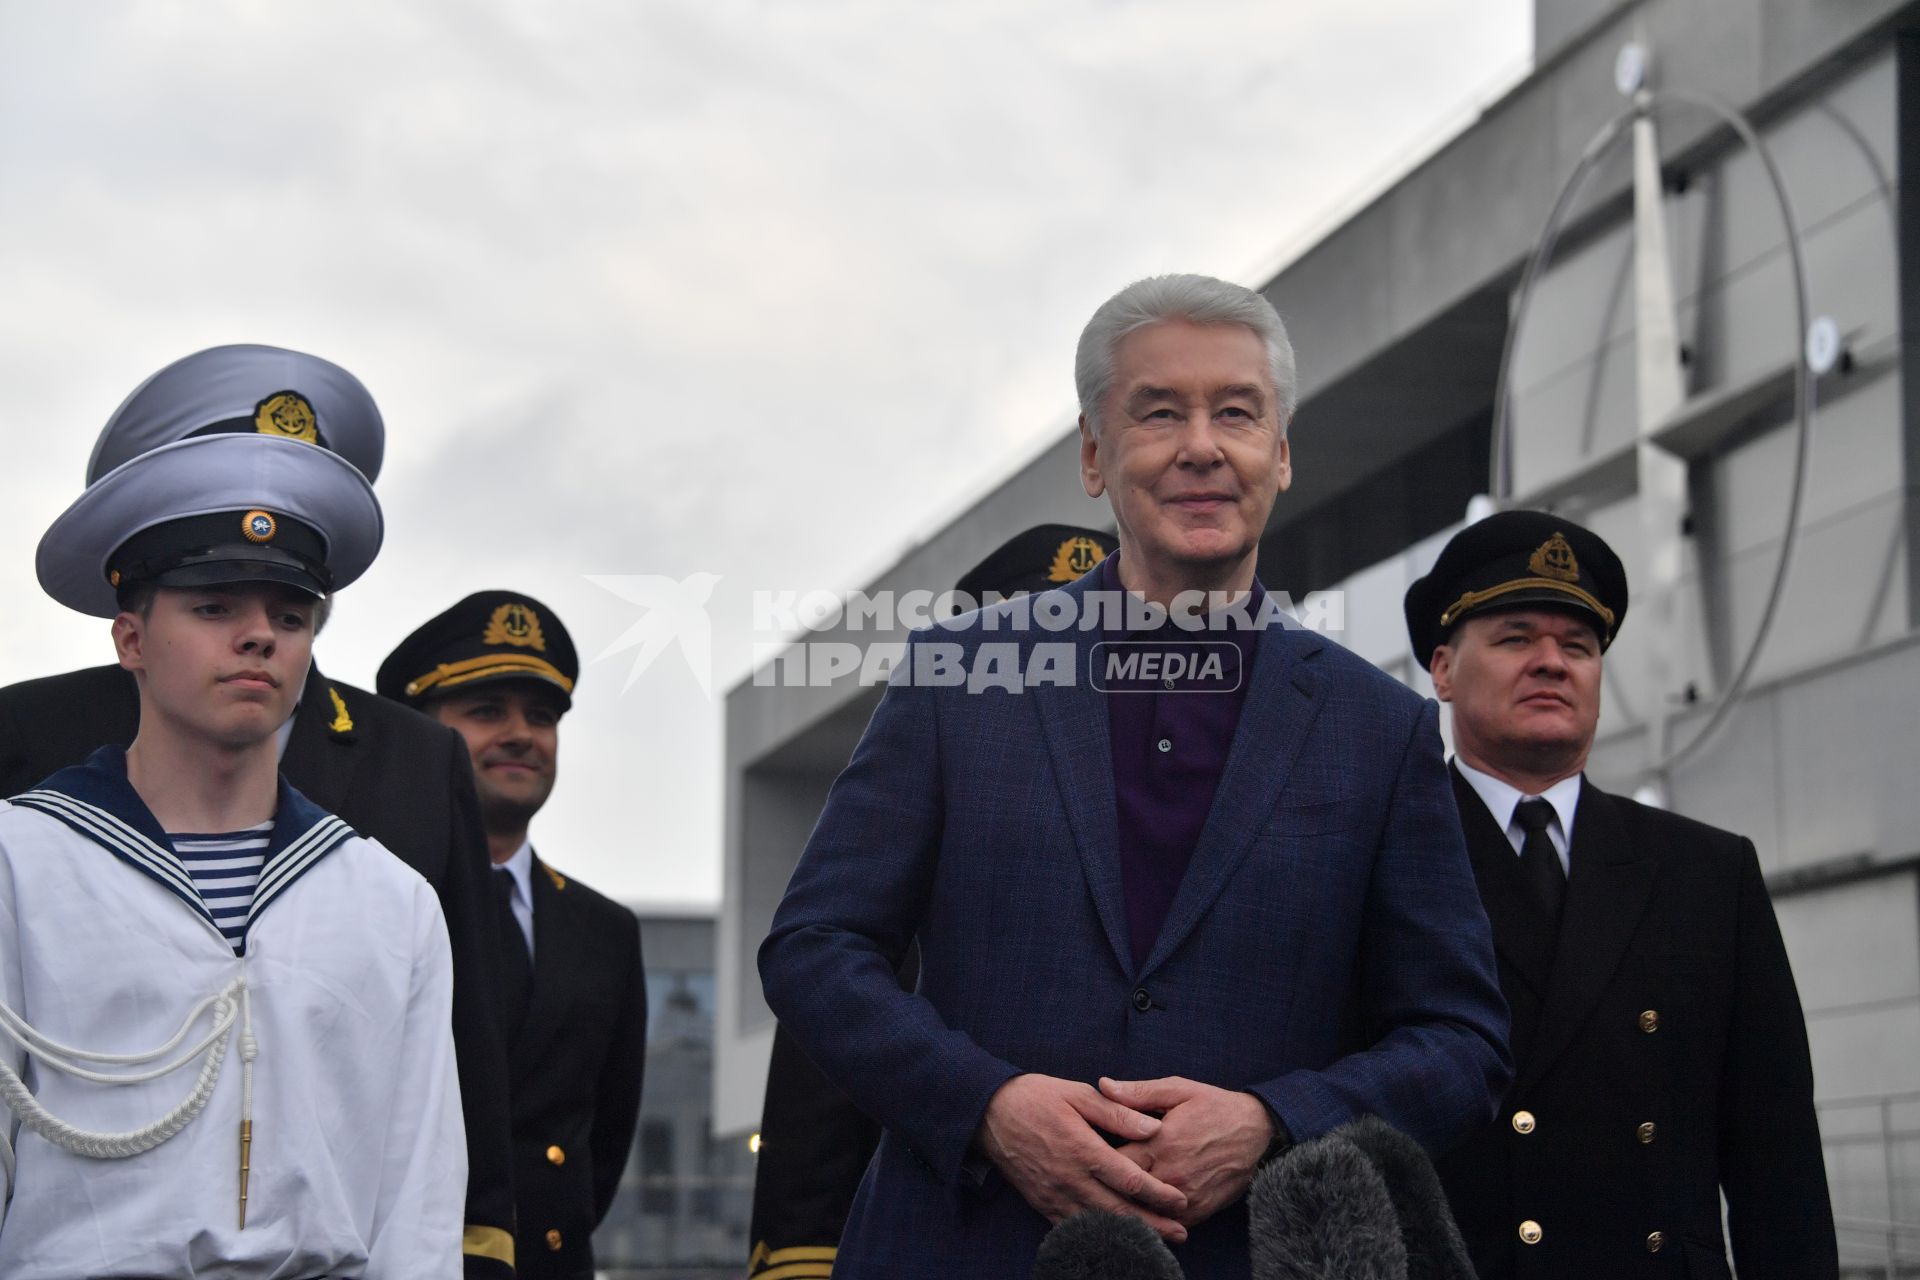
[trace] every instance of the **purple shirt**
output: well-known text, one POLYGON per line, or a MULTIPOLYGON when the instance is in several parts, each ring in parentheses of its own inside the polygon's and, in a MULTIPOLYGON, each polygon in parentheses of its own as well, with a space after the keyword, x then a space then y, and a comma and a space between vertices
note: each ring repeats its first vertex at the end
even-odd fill
MULTIPOLYGON (((1235 735, 1260 634, 1242 619, 1228 629, 1186 630, 1170 619, 1158 628, 1126 631, 1109 624, 1095 656, 1095 683, 1106 691, 1117 812, 1118 841, 1132 956, 1137 971, 1149 956, 1188 866, 1209 813, 1235 735), (1114 653, 1134 657, 1130 678, 1115 678, 1114 653), (1161 655, 1149 664, 1147 654, 1161 655)), ((1117 552, 1099 565, 1095 590, 1120 593, 1117 552)), ((1246 614, 1255 619, 1266 594, 1256 579, 1246 614)))

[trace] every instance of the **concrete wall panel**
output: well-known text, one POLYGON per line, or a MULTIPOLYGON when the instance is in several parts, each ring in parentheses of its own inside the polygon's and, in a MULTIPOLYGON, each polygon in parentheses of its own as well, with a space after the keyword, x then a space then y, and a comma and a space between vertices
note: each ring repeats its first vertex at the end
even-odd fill
MULTIPOLYGON (((1887 50, 1801 109, 1764 129, 1762 135, 1780 173, 1802 232, 1819 226, 1871 196, 1880 211, 1883 233, 1890 235, 1893 193, 1888 181, 1896 169, 1894 138, 1895 72, 1892 51, 1887 50)), ((1781 246, 1785 237, 1777 202, 1760 158, 1740 145, 1715 165, 1707 186, 1715 191, 1713 220, 1721 240, 1717 255, 1724 270, 1734 271, 1781 246)))
POLYGON ((1604 346, 1597 355, 1529 391, 1514 396, 1512 412, 1512 471, 1514 491, 1525 495, 1562 480, 1594 460, 1630 444, 1637 431, 1635 353, 1629 339, 1604 346))
POLYGON ((1920 1085, 1915 1066, 1920 1060, 1920 1002, 1809 1016, 1808 1023, 1817 1098, 1850 1097, 1908 1092, 1920 1085))
MULTIPOLYGON (((1688 375, 1694 393, 1733 383, 1787 359, 1797 350, 1789 259, 1784 250, 1784 229, 1769 193, 1763 210, 1748 202, 1739 221, 1751 232, 1764 229, 1764 242, 1734 251, 1720 247, 1731 233, 1710 225, 1718 203, 1696 189, 1668 200, 1672 268, 1682 334, 1703 359, 1688 375)), ((1558 382, 1592 383, 1592 362, 1626 355, 1625 373, 1631 378, 1634 323, 1633 242, 1630 226, 1624 223, 1560 258, 1535 284, 1509 384, 1521 402, 1558 382)), ((1832 314, 1859 347, 1885 338, 1898 329, 1896 245, 1885 192, 1861 189, 1817 221, 1800 219, 1808 272, 1810 308, 1832 314)))
POLYGON ((838 767, 812 774, 770 774, 751 770, 743 776, 745 815, 742 833, 743 873, 739 888, 738 972, 744 975, 732 1030, 744 1033, 770 1026, 773 1020, 757 980, 756 956, 806 841, 818 817, 838 767))
POLYGON ((1403 601, 1410 579, 1404 557, 1394 557, 1347 579, 1339 588, 1346 596, 1346 633, 1334 638, 1375 664, 1382 666, 1409 655, 1403 601))
MULTIPOLYGON (((1890 495, 1826 522, 1802 525, 1782 597, 1753 678, 1761 682, 1805 670, 1905 632, 1905 585, 1899 557, 1904 509, 1898 495, 1890 495)), ((1731 643, 1728 651, 1736 662, 1749 646, 1770 593, 1778 557, 1777 544, 1770 544, 1726 562, 1727 614, 1715 620, 1731 643)))
POLYGON ((1349 226, 1366 229, 1363 235, 1326 242, 1309 252, 1263 291, 1285 320, 1298 357, 1299 395, 1302 404, 1349 369, 1356 352, 1377 350, 1377 334, 1392 330, 1396 277, 1370 258, 1390 251, 1392 207, 1377 204, 1360 213, 1349 226))
MULTIPOLYGON (((1902 485, 1899 376, 1891 374, 1866 382, 1857 391, 1818 406, 1809 450, 1802 522, 1816 525, 1899 491, 1902 485)), ((1789 421, 1714 460, 1706 474, 1714 491, 1715 523, 1713 542, 1722 554, 1738 556, 1779 541, 1783 531, 1798 438, 1798 428, 1789 421)))
POLYGON ((1623 222, 1572 250, 1558 254, 1534 284, 1514 356, 1510 385, 1517 394, 1526 394, 1585 365, 1602 348, 1629 338, 1634 326, 1633 274, 1634 243, 1630 225, 1623 222))
POLYGON ((1489 192, 1519 192, 1538 187, 1542 175, 1555 171, 1549 131, 1535 126, 1470 131, 1455 144, 1459 163, 1422 168, 1404 183, 1409 199, 1393 201, 1387 248, 1394 266, 1391 321, 1395 333, 1408 333, 1435 315, 1434 299, 1445 297, 1463 265, 1472 264, 1482 276, 1499 271, 1510 258, 1509 245, 1529 243, 1540 232, 1545 213, 1520 199, 1488 199, 1489 192))
MULTIPOLYGON (((1606 123, 1621 115, 1630 105, 1615 88, 1614 69, 1619 49, 1634 37, 1635 18, 1658 5, 1639 5, 1633 15, 1608 22, 1591 41, 1569 52, 1544 93, 1553 122, 1554 162, 1548 178, 1551 193, 1556 195, 1575 169, 1583 153, 1606 123)), ((1611 167, 1588 182, 1585 202, 1572 211, 1573 218, 1630 185, 1631 171, 1616 155, 1607 158, 1611 167)))
MULTIPOLYGON (((1535 283, 1510 382, 1514 398, 1516 489, 1526 493, 1572 472, 1584 461, 1622 445, 1637 427, 1633 346, 1632 233, 1625 220, 1566 253, 1535 283)), ((1801 220, 1813 310, 1833 313, 1859 348, 1885 342, 1898 331, 1898 303, 1895 243, 1886 187, 1892 131, 1893 59, 1885 52, 1842 83, 1767 132, 1801 220)), ((1743 149, 1732 152, 1703 179, 1667 201, 1681 326, 1696 354, 1688 376, 1695 394, 1745 381, 1791 360, 1799 348, 1784 227, 1757 157, 1743 149)))
MULTIPOLYGON (((1785 869, 1794 862, 1782 838, 1778 780, 1782 767, 1776 722, 1777 702, 1770 693, 1742 701, 1710 744, 1680 766, 1671 780, 1671 806, 1676 811, 1748 837, 1753 841, 1764 872, 1771 874, 1785 869)), ((1675 745, 1684 745, 1699 731, 1699 720, 1677 723, 1670 731, 1675 745)))
MULTIPOLYGON (((1623 0, 1535 0, 1533 8, 1535 56, 1547 57, 1611 12, 1624 7, 1623 0)), ((1625 0, 1630 5, 1634 0, 1625 0)))
POLYGON ((1777 83, 1798 74, 1804 68, 1837 55, 1862 34, 1904 10, 1912 10, 1911 0, 1847 0, 1842 4, 1810 3, 1806 0, 1760 0, 1757 7, 1761 37, 1761 73, 1767 83, 1777 83))
MULTIPOLYGON (((1899 331, 1897 255, 1879 196, 1863 197, 1843 213, 1802 236, 1811 314, 1830 313, 1845 333, 1858 333, 1859 346, 1883 342, 1899 331)), ((1700 298, 1681 306, 1683 328, 1693 328, 1695 307, 1703 308, 1701 339, 1707 357, 1710 386, 1732 386, 1794 359, 1801 349, 1801 336, 1794 319, 1791 259, 1781 248, 1731 273, 1700 298)))
POLYGON ((1780 689, 1779 729, 1783 759, 1791 763, 1779 777, 1784 843, 1798 861, 1870 851, 1891 857, 1920 852, 1920 786, 1915 786, 1914 690, 1920 689, 1920 647, 1905 644, 1866 662, 1844 666, 1780 689))
MULTIPOLYGON (((1635 356, 1630 331, 1526 388, 1514 383, 1514 474, 1516 492, 1527 493, 1561 480, 1591 460, 1627 445, 1638 428, 1635 356)), ((1745 382, 1795 359, 1797 352, 1790 259, 1778 250, 1680 307, 1681 329, 1702 334, 1697 347, 1706 371, 1693 388, 1695 393, 1745 382)), ((1833 314, 1860 350, 1887 343, 1898 331, 1897 263, 1878 197, 1870 197, 1805 239, 1812 312, 1833 314)), ((1584 258, 1564 280, 1556 277, 1529 312, 1529 334, 1539 327, 1558 330, 1542 338, 1541 362, 1572 349, 1585 317, 1603 315, 1618 301, 1620 310, 1631 311, 1631 296, 1616 300, 1605 293, 1619 259, 1619 246, 1609 241, 1584 258), (1554 317, 1537 325, 1531 317, 1554 317)), ((1884 420, 1897 425, 1897 411, 1884 420)))
MULTIPOLYGON (((1600 732, 1609 734, 1646 723, 1658 699, 1674 711, 1681 709, 1676 700, 1691 680, 1703 698, 1715 689, 1710 653, 1711 632, 1697 572, 1689 572, 1677 585, 1677 611, 1673 633, 1662 636, 1652 624, 1643 585, 1638 605, 1632 603, 1607 657, 1600 732), (1656 652, 1672 666, 1672 680, 1656 693, 1649 684, 1649 667, 1656 652)), ((1644 532, 1637 503, 1631 498, 1584 511, 1573 509, 1568 514, 1607 541, 1627 566, 1646 564, 1644 532)))
POLYGON ((1776 914, 1794 969, 1802 1004, 1810 1015, 1858 1008, 1880 1002, 1920 1002, 1920 919, 1915 918, 1920 902, 1920 886, 1911 872, 1788 896, 1776 902, 1776 914))
MULTIPOLYGON (((1891 859, 1920 852, 1920 789, 1913 786, 1913 689, 1920 688, 1920 644, 1895 641, 1868 657, 1754 687, 1707 746, 1684 762, 1670 779, 1672 808, 1753 838, 1768 873, 1864 852, 1891 859)), ((1643 777, 1647 761, 1646 741, 1637 727, 1602 714, 1602 733, 1589 763, 1589 775, 1608 789, 1627 790, 1643 777)), ((1669 730, 1671 743, 1688 743, 1703 721, 1705 709, 1676 720, 1669 730)), ((1607 681, 1614 682, 1614 656, 1609 654, 1607 681)))

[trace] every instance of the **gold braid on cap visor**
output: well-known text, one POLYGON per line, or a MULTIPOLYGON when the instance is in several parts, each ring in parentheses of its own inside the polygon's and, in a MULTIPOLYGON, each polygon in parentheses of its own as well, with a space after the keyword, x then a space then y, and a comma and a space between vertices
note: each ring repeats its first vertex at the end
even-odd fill
POLYGON ((1568 595, 1591 609, 1601 617, 1610 636, 1615 620, 1615 614, 1591 594, 1575 585, 1546 578, 1533 577, 1514 580, 1480 591, 1463 593, 1440 617, 1440 626, 1449 626, 1464 612, 1486 602, 1517 591, 1529 589, 1546 589, 1568 595))
POLYGON ((405 691, 409 697, 417 696, 431 689, 451 687, 484 677, 510 674, 528 676, 548 680, 570 694, 574 683, 548 661, 531 655, 501 654, 487 654, 453 663, 439 664, 434 670, 408 683, 405 691))

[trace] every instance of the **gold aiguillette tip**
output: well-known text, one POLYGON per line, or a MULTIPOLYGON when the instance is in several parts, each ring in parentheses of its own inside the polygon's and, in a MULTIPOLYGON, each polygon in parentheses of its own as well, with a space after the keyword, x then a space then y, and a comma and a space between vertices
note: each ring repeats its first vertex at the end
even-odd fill
POLYGON ((240 1144, 239 1192, 239 1230, 245 1230, 250 1172, 250 1150, 252 1139, 252 1123, 250 1119, 241 1121, 240 1144))

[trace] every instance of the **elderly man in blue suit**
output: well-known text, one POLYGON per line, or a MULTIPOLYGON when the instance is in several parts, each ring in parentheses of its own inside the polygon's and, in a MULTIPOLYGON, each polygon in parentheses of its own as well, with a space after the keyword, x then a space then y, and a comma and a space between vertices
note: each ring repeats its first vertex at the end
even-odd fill
POLYGON ((1242 1280, 1249 1272, 1245 1192, 1258 1165, 1285 1147, 1372 1112, 1440 1151, 1490 1119, 1510 1076, 1506 1009, 1437 734, 1437 708, 1319 634, 1280 626, 1254 571, 1259 537, 1290 476, 1293 356, 1279 317, 1259 294, 1205 276, 1161 276, 1131 284, 1095 312, 1076 359, 1084 488, 1111 501, 1121 549, 1068 586, 919 633, 828 801, 759 955, 767 1001, 817 1063, 885 1127, 832 1268, 837 1280, 1023 1276, 1049 1224, 1087 1207, 1137 1213, 1169 1239, 1191 1280, 1242 1280), (918 991, 902 992, 893 974, 915 936, 923 959, 918 991))

